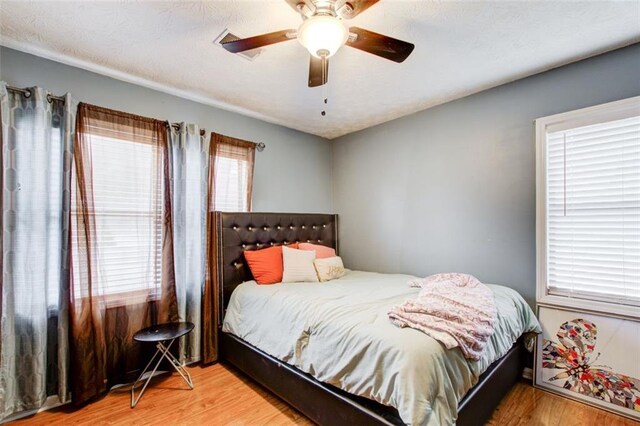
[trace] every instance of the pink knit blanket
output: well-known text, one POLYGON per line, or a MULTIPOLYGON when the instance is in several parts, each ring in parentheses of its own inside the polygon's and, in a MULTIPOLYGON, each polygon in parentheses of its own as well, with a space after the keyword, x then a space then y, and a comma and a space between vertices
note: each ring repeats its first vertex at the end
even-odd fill
POLYGON ((473 276, 459 273, 435 274, 423 279, 417 279, 410 282, 409 286, 422 288, 417 297, 394 307, 387 314, 394 324, 400 327, 410 327, 421 331, 444 344, 449 349, 459 346, 466 358, 478 361, 494 330, 494 325, 497 318, 497 312, 492 291, 473 276))

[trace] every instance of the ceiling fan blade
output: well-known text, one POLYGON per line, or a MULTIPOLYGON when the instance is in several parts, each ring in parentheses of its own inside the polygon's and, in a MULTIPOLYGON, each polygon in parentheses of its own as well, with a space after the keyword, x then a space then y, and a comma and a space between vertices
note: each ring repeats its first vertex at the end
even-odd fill
POLYGON ((346 45, 398 63, 403 62, 411 53, 414 49, 414 44, 403 41, 370 31, 356 27, 351 27, 349 32, 357 36, 354 41, 347 41, 346 45))
POLYGON ((380 0, 348 0, 344 2, 344 6, 337 4, 336 8, 339 15, 344 19, 351 19, 360 14, 378 2, 380 0))
POLYGON ((295 38, 295 30, 284 30, 265 34, 237 40, 222 43, 222 45, 228 52, 237 53, 262 47, 273 44, 290 40, 295 38))
POLYGON ((317 87, 326 84, 328 80, 328 58, 321 59, 314 56, 310 56, 309 74, 308 87, 317 87))

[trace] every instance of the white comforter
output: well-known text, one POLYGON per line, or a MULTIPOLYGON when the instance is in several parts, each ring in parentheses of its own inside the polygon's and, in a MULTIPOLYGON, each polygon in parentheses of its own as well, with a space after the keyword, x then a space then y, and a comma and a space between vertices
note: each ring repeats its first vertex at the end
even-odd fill
POLYGON ((466 360, 459 348, 448 350, 439 342, 415 329, 395 327, 386 315, 391 307, 417 295, 419 289, 408 287, 407 282, 417 277, 352 271, 340 279, 324 283, 293 283, 269 285, 258 285, 252 281, 241 284, 232 295, 223 324, 223 331, 233 334, 265 352, 310 374, 319 380, 333 385, 353 394, 367 397, 396 408, 404 422, 411 425, 449 425, 455 423, 458 402, 477 381, 479 375, 493 362, 505 354, 522 333, 541 330, 530 308, 516 292, 506 287, 489 285, 494 294, 498 315, 495 332, 479 361, 466 360))

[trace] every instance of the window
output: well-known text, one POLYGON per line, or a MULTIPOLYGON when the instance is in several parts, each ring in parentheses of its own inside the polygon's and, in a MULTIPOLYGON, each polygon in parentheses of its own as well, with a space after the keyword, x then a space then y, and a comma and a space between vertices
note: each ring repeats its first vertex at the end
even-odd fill
MULTIPOLYGON (((54 120, 52 124, 52 130, 50 134, 50 149, 41 154, 40 150, 34 150, 27 160, 32 164, 44 164, 48 163, 50 167, 40 170, 47 174, 45 180, 51 188, 45 205, 38 206, 40 199, 30 205, 36 209, 43 208, 48 212, 47 235, 53 236, 60 232, 63 221, 63 191, 58 188, 64 188, 63 177, 63 159, 64 153, 63 134, 64 130, 59 120, 54 120), (44 155, 48 155, 48 159, 38 158, 44 155)), ((61 240, 46 237, 43 253, 47 254, 45 259, 46 265, 45 271, 58 271, 62 262, 61 240)), ((46 299, 49 307, 57 307, 60 303, 60 280, 47 277, 46 299)), ((30 223, 28 229, 34 225, 30 223)), ((26 217, 32 218, 32 214, 26 217)))
POLYGON ((89 283, 88 274, 92 273, 92 282, 89 291, 95 296, 113 296, 107 300, 117 300, 119 296, 125 296, 130 300, 137 295, 143 300, 159 298, 162 278, 163 214, 164 198, 163 147, 150 131, 148 135, 140 129, 121 123, 101 121, 99 116, 95 119, 89 118, 90 123, 80 131, 83 167, 82 175, 85 182, 78 184, 78 173, 74 173, 72 216, 74 238, 80 238, 80 244, 73 244, 74 281, 81 283, 89 283), (88 211, 82 213, 80 187, 89 193, 84 195, 84 201, 89 206, 88 211), (81 226, 89 226, 95 228, 82 232, 81 226), (91 266, 80 265, 85 261, 91 266))
POLYGON ((238 212, 249 211, 248 200, 246 196, 249 171, 248 162, 243 160, 218 155, 216 162, 216 181, 215 202, 216 210, 223 211, 238 212))
POLYGON ((213 140, 215 155, 215 171, 214 210, 234 212, 250 211, 251 207, 252 180, 255 150, 255 143, 248 142, 213 133, 213 140))
POLYGON ((64 221, 63 202, 64 175, 63 158, 65 150, 63 121, 59 118, 64 115, 64 104, 54 100, 49 106, 50 111, 35 98, 23 100, 21 92, 10 92, 10 104, 21 105, 10 108, 8 122, 13 123, 7 132, 11 156, 5 158, 5 165, 0 154, 0 165, 6 167, 2 173, 12 174, 15 186, 6 200, 8 209, 5 217, 11 229, 9 248, 11 256, 7 266, 11 268, 12 289, 16 315, 35 320, 35 315, 46 314, 46 310, 38 310, 43 300, 50 312, 56 312, 60 304, 61 273, 63 242, 61 236, 64 221), (32 294, 35 289, 42 293, 41 298, 32 294), (31 264, 43 266, 39 268, 26 267, 31 264), (47 113, 43 119, 41 115, 43 109, 47 113))
POLYGON ((555 304, 638 317, 640 312, 640 97, 539 119, 536 123, 538 157, 537 162, 537 182, 538 302, 555 304))

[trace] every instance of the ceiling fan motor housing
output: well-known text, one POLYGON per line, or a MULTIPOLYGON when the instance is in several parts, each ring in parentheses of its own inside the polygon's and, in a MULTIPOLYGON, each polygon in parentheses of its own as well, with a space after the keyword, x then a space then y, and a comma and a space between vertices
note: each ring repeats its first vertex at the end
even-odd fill
POLYGON ((304 17, 309 18, 315 15, 322 14, 327 14, 345 19, 349 19, 353 17, 354 8, 353 4, 348 1, 342 0, 301 0, 296 4, 296 8, 304 17))

